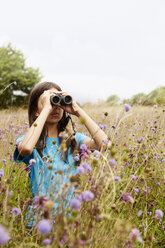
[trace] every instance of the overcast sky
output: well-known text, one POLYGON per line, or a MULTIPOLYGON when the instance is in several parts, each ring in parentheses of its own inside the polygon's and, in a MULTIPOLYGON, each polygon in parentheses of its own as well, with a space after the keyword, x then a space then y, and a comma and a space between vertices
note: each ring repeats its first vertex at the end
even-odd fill
POLYGON ((59 84, 63 89, 68 91, 74 96, 76 100, 81 102, 88 101, 95 101, 98 99, 107 99, 108 96, 115 94, 122 98, 128 98, 137 93, 141 92, 148 93, 152 90, 160 86, 165 86, 165 0, 27 0, 0 0, 0 45, 5 45, 10 42, 24 53, 26 60, 28 66, 38 67, 44 76, 43 80, 53 81, 59 84))

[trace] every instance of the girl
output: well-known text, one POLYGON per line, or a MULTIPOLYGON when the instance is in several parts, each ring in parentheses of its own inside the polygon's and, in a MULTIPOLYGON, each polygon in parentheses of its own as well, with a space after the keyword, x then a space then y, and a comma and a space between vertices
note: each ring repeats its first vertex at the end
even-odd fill
POLYGON ((61 105, 51 106, 50 97, 58 93, 59 95, 64 96, 69 94, 62 91, 60 87, 56 84, 51 82, 44 82, 36 85, 33 89, 30 94, 28 108, 29 128, 26 134, 18 138, 16 144, 16 148, 14 152, 14 160, 18 163, 23 162, 26 164, 30 165, 30 187, 35 200, 37 196, 45 196, 50 200, 55 202, 54 208, 56 212, 59 207, 61 208, 61 200, 65 201, 64 202, 63 206, 67 207, 73 195, 73 188, 69 183, 68 175, 75 175, 77 172, 73 153, 79 149, 83 143, 89 150, 101 149, 103 140, 108 140, 107 136, 98 126, 77 103, 73 99, 71 104, 67 105, 61 105), (92 137, 92 139, 80 133, 69 133, 67 138, 61 135, 63 131, 67 131, 66 127, 69 119, 69 114, 75 115, 77 118, 85 120, 85 125, 92 137), (66 187, 62 187, 62 185, 66 185, 66 187))

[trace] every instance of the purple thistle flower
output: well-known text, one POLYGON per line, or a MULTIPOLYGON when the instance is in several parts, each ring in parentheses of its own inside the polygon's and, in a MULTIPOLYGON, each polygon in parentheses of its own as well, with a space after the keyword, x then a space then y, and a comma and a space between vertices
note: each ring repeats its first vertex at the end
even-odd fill
POLYGON ((34 201, 35 203, 37 208, 41 207, 42 210, 44 210, 45 204, 48 200, 48 198, 44 196, 36 196, 34 201))
POLYGON ((92 169, 91 168, 88 164, 89 163, 84 162, 80 165, 85 169, 85 171, 91 172, 92 169))
POLYGON ((21 212, 19 208, 16 207, 11 210, 11 214, 15 217, 17 217, 21 212))
POLYGON ((2 161, 5 166, 6 164, 6 159, 4 158, 3 157, 2 161))
POLYGON ((85 170, 82 166, 79 166, 77 169, 78 174, 81 174, 79 175, 84 174, 85 170))
POLYGON ((136 140, 139 144, 140 143, 145 140, 144 139, 143 137, 142 137, 136 140))
POLYGON ((68 240, 68 238, 66 234, 64 234, 61 239, 60 241, 60 245, 61 243, 62 245, 66 243, 68 240))
POLYGON ((79 154, 76 154, 74 158, 76 160, 74 161, 79 161, 80 157, 79 159, 79 154))
POLYGON ((136 180, 136 179, 135 175, 131 175, 130 177, 134 180, 136 180))
POLYGON ((29 164, 25 164, 24 166, 24 170, 28 172, 29 174, 31 171, 31 166, 29 164))
POLYGON ((154 105, 155 110, 158 106, 156 105, 154 105))
POLYGON ((134 203, 134 199, 131 197, 130 193, 123 193, 121 197, 122 200, 126 202, 128 201, 132 203, 133 204, 134 203))
POLYGON ((2 169, 0 169, 0 178, 4 176, 4 170, 2 169))
POLYGON ((121 178, 118 176, 114 176, 114 181, 116 181, 121 182, 121 178))
POLYGON ((51 240, 47 238, 43 240, 43 244, 46 246, 49 246, 51 244, 51 240))
POLYGON ((131 108, 132 107, 128 104, 125 104, 124 107, 125 107, 125 111, 128 112, 131 108))
POLYGON ((102 124, 100 124, 100 129, 104 130, 104 125, 102 124))
POLYGON ((81 203, 81 201, 75 198, 73 199, 72 199, 70 203, 72 208, 75 209, 80 209, 81 203))
POLYGON ((137 215, 139 218, 142 214, 142 210, 139 210, 137 215))
POLYGON ((79 242, 80 245, 84 247, 85 245, 85 241, 80 239, 79 242))
POLYGON ((81 192, 80 194, 75 196, 75 199, 79 200, 81 203, 83 200, 83 194, 81 192))
POLYGON ((87 150, 87 146, 85 144, 81 144, 80 149, 83 150, 87 150))
POLYGON ((139 189, 138 188, 134 188, 134 191, 137 195, 139 193, 139 189))
POLYGON ((102 142, 106 145, 108 144, 108 139, 104 138, 103 140, 102 138, 102 142))
POLYGON ((115 159, 109 159, 109 161, 108 161, 111 167, 114 167, 116 164, 117 163, 115 159))
POLYGON ((46 234, 50 233, 52 229, 52 225, 50 221, 51 220, 44 219, 42 220, 41 220, 38 222, 37 229, 41 234, 46 234))
POLYGON ((87 202, 92 201, 94 198, 94 194, 90 191, 84 191, 83 194, 83 200, 87 202))
POLYGON ((10 236, 6 228, 0 224, 0 244, 4 245, 5 244, 10 240, 10 236))
POLYGON ((96 149, 93 153, 95 157, 98 157, 100 154, 101 153, 97 150, 96 149))
POLYGON ((158 220, 163 217, 163 212, 159 209, 157 209, 156 212, 156 216, 158 220))

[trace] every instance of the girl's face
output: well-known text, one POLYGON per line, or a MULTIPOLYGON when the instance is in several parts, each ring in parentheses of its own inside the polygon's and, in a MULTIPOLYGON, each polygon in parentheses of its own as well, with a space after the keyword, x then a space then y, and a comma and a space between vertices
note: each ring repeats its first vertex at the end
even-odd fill
MULTIPOLYGON (((46 92, 46 94, 43 93, 39 98, 38 101, 38 109, 36 115, 37 113, 37 117, 40 114, 44 106, 48 104, 52 104, 50 102, 50 97, 52 94, 59 93, 58 89, 52 88, 46 92)), ((48 116, 46 122, 48 124, 53 124, 58 123, 61 119, 63 115, 63 109, 58 106, 54 106, 53 105, 52 110, 48 116)))

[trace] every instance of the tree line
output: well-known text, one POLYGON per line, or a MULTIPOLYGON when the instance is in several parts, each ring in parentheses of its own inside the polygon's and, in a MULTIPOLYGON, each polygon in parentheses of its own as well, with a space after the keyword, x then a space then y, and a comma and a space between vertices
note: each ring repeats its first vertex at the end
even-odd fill
MULTIPOLYGON (((30 92, 34 85, 39 82, 42 78, 42 74, 38 68, 35 69, 31 67, 27 67, 25 62, 25 58, 22 52, 15 48, 14 49, 10 42, 7 46, 0 47, 0 108, 7 108, 11 106, 23 106, 21 107, 27 106, 28 98, 30 92)), ((159 105, 165 105, 165 87, 159 87, 148 94, 140 93, 133 96, 129 99, 122 100, 116 95, 111 95, 107 98, 106 103, 113 105, 117 105, 123 103, 128 103, 131 105, 142 105, 147 106, 156 104, 159 105)))

